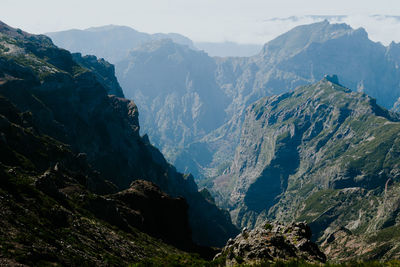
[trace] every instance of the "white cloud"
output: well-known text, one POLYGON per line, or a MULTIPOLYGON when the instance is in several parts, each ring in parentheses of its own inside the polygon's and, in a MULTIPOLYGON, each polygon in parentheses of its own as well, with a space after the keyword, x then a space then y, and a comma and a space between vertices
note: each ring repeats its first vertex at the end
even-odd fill
POLYGON ((361 27, 365 28, 368 33, 371 40, 381 42, 387 46, 391 41, 400 42, 400 19, 395 17, 387 16, 368 16, 354 15, 347 17, 342 21, 350 25, 354 28, 358 28, 361 27))
POLYGON ((345 18, 330 18, 331 21, 343 21, 354 27, 365 27, 372 39, 387 44, 392 40, 400 41, 400 21, 393 17, 371 17, 376 14, 400 15, 400 2, 396 0, 337 0, 333 2, 326 0, 229 0, 127 0, 72 0, 66 1, 56 0, 2 0, 2 7, 0 11, 0 19, 12 26, 18 27, 33 33, 41 33, 76 28, 84 28, 109 24, 126 25, 145 32, 177 32, 185 35, 196 41, 233 41, 243 43, 257 43, 262 44, 297 25, 315 22, 322 18, 308 16, 309 14, 320 15, 345 15, 345 18), (278 19, 272 20, 272 18, 285 18, 296 15, 298 19, 278 19))

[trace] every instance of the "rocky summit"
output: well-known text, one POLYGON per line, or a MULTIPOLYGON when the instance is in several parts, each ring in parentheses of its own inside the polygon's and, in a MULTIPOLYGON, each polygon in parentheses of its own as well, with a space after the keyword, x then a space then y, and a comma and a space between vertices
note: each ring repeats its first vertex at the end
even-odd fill
POLYGON ((235 266, 241 264, 265 264, 280 261, 288 261, 292 259, 303 260, 312 263, 322 263, 326 261, 326 256, 321 252, 316 244, 310 241, 311 235, 311 231, 308 225, 304 223, 293 223, 289 225, 285 225, 267 222, 262 227, 258 227, 252 230, 244 228, 241 233, 235 239, 229 239, 226 245, 221 252, 215 256, 215 260, 221 260, 225 261, 226 266, 235 266))

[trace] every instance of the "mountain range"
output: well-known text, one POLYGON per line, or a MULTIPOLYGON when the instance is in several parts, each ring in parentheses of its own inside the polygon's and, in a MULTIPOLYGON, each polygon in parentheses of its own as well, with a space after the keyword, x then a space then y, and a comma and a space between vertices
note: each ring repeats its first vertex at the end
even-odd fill
POLYGON ((325 262, 325 256, 311 240, 317 242, 329 259, 340 261, 400 258, 399 233, 400 146, 399 139, 400 116, 396 111, 400 105, 399 44, 393 43, 386 47, 370 40, 364 29, 353 29, 345 24, 332 24, 325 21, 297 27, 264 45, 259 54, 249 57, 210 57, 207 53, 193 48, 186 38, 155 37, 117 26, 101 27, 84 31, 55 33, 59 39, 78 45, 76 51, 84 53, 85 45, 95 54, 105 54, 117 61, 115 67, 103 59, 57 48, 47 36, 33 35, 0 23, 0 61, 1 177, 2 223, 12 230, 0 232, 0 243, 8 265, 17 262, 33 265, 43 263, 118 265, 169 255, 190 258, 193 252, 209 260, 217 251, 209 246, 225 246, 215 259, 229 265, 271 259, 303 258, 310 261, 325 262), (139 111, 143 130, 148 134, 140 135, 139 111), (186 174, 179 173, 168 161, 172 162, 186 174), (239 233, 235 225, 243 229, 235 239, 228 239, 239 233), (199 191, 194 178, 205 188, 199 191), (271 223, 267 221, 279 221, 287 225, 271 223), (90 46, 95 39, 99 46, 90 46), (122 30, 128 34, 114 35, 122 30), (68 242, 67 250, 61 242, 68 242), (135 246, 126 240, 135 240, 135 246))
POLYGON ((190 39, 182 35, 174 33, 164 34, 160 33, 152 34, 137 31, 127 26, 107 25, 108 26, 94 27, 83 30, 73 29, 65 31, 47 33, 46 35, 52 38, 55 44, 67 49, 72 52, 79 52, 85 55, 95 55, 114 63, 124 59, 128 54, 130 50, 143 44, 150 41, 166 39, 170 39, 177 43, 194 48, 193 43, 190 39))
MULTIPOLYGON (((377 103, 387 108, 397 110, 400 93, 398 44, 393 43, 386 47, 369 39, 365 29, 353 29, 345 24, 332 24, 326 21, 307 25, 299 26, 265 44, 259 53, 250 57, 213 58, 204 53, 172 41, 159 40, 138 46, 134 46, 128 56, 116 63, 116 75, 123 88, 126 96, 135 100, 141 112, 142 131, 148 133, 150 141, 161 149, 168 161, 174 164, 180 171, 189 172, 199 179, 216 177, 230 164, 239 141, 245 110, 251 103, 262 97, 287 92, 298 86, 313 83, 323 78, 325 74, 334 73, 339 76, 342 84, 354 91, 364 92, 377 99, 377 103)), ((102 54, 102 49, 90 51, 97 55, 102 54)), ((61 47, 68 47, 68 43, 58 42, 61 47)))

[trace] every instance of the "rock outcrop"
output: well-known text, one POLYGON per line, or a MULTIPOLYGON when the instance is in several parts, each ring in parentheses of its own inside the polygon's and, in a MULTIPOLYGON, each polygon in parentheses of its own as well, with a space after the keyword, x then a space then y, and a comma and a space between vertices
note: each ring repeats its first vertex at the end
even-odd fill
POLYGON ((235 239, 229 239, 226 245, 221 252, 215 256, 216 260, 224 259, 227 266, 235 266, 239 264, 259 264, 279 261, 302 260, 312 263, 324 263, 327 257, 320 250, 316 244, 311 241, 311 231, 308 225, 304 223, 294 223, 286 225, 266 223, 262 226, 251 230, 244 228, 241 233, 235 239))

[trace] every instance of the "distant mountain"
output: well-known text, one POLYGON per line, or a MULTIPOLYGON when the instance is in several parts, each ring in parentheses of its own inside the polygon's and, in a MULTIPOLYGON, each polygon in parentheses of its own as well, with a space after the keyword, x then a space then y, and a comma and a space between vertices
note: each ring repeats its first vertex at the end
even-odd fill
MULTIPOLYGON (((339 75, 343 84, 355 91, 362 91, 376 98, 378 102, 390 109, 399 96, 400 92, 398 84, 398 59, 394 55, 400 44, 393 43, 388 47, 371 41, 363 28, 355 30, 345 24, 331 24, 327 21, 322 22, 297 27, 271 41, 264 45, 261 53, 245 61, 231 58, 220 61, 222 72, 216 77, 234 77, 235 84, 241 85, 246 82, 251 82, 245 88, 245 94, 247 98, 256 100, 259 96, 281 93, 299 85, 316 81, 321 79, 325 73, 335 73, 339 75)), ((230 80, 219 82, 224 86, 230 80)))
POLYGON ((243 44, 231 42, 219 42, 221 43, 213 42, 195 42, 195 47, 206 52, 209 56, 228 57, 249 57, 258 54, 262 48, 262 45, 254 44, 243 44))
MULTIPOLYGON (((209 151, 211 162, 206 166, 212 169, 206 169, 206 176, 218 175, 229 163, 238 143, 245 108, 253 102, 264 96, 279 94, 301 85, 312 83, 322 79, 325 73, 336 73, 341 79, 341 83, 354 91, 361 91, 377 99, 377 103, 391 109, 400 95, 400 73, 397 54, 399 44, 393 43, 387 47, 369 40, 366 32, 362 29, 355 30, 345 24, 331 24, 325 21, 323 22, 297 27, 290 31, 265 44, 260 54, 249 58, 224 58, 216 60, 218 67, 215 76, 220 87, 232 100, 226 111, 228 115, 225 124, 187 148, 185 155, 197 155, 192 152, 191 147, 203 147, 203 150, 209 151)), ((192 162, 201 162, 195 158, 192 162)))
MULTIPOLYGON (((159 151, 149 143, 147 136, 139 136, 138 109, 133 101, 109 94, 121 89, 113 74, 113 67, 103 60, 98 60, 94 57, 82 57, 78 54, 72 56, 68 51, 56 47, 49 38, 43 35, 32 35, 0 23, 0 96, 10 102, 17 109, 19 114, 26 116, 22 121, 33 122, 28 126, 28 132, 53 139, 55 144, 66 146, 74 153, 80 155, 93 169, 98 180, 108 180, 114 184, 111 188, 122 190, 129 188, 132 182, 138 180, 146 180, 152 182, 173 198, 184 197, 188 205, 188 214, 193 240, 202 245, 222 246, 228 238, 236 234, 236 229, 232 224, 226 211, 221 210, 199 192, 192 176, 178 173, 175 168, 167 162, 159 151)), ((25 160, 23 154, 16 152, 13 157, 18 159, 17 165, 8 165, 9 156, 4 154, 1 162, 11 168, 23 163, 22 169, 31 166, 30 159, 25 160)), ((35 175, 40 175, 48 168, 53 168, 56 164, 49 153, 48 157, 51 161, 47 162, 35 175)), ((42 153, 47 156, 46 150, 39 150, 38 154, 42 153)), ((19 138, 11 132, 10 138, 19 138)), ((109 193, 109 188, 104 192, 98 189, 102 193, 109 193)), ((16 116, 11 114, 7 121, 16 116)), ((4 112, 7 117, 8 107, 4 112)), ((28 146, 26 153, 31 153, 28 146)), ((102 209, 101 205, 96 209, 102 209)))
POLYGON ((234 160, 229 168, 213 181, 213 190, 220 196, 219 203, 223 203, 229 207, 235 223, 240 227, 262 225, 266 219, 287 222, 304 220, 310 224, 315 240, 319 241, 329 258, 348 260, 356 258, 373 259, 386 259, 400 257, 399 237, 398 232, 400 228, 399 192, 400 188, 400 128, 399 115, 390 112, 376 104, 374 99, 362 93, 354 92, 339 85, 336 77, 328 77, 312 85, 302 86, 291 92, 264 98, 248 106, 234 160))
POLYGON ((79 52, 85 55, 95 55, 114 63, 124 59, 128 55, 129 51, 149 41, 155 40, 170 39, 177 43, 187 46, 194 49, 192 41, 188 38, 182 35, 174 33, 165 34, 161 33, 151 34, 140 32, 126 26, 109 25, 107 26, 95 27, 82 30, 75 29, 64 31, 48 33, 46 34, 52 39, 55 44, 72 52, 79 52))
MULTIPOLYGON (((136 92, 135 96, 143 113, 143 131, 148 132, 151 141, 158 145, 167 156, 180 170, 194 173, 196 177, 213 177, 222 172, 231 162, 239 139, 245 108, 260 97, 287 92, 292 88, 322 79, 325 73, 337 73, 341 78, 341 83, 355 91, 362 91, 376 98, 379 103, 390 109, 400 95, 400 77, 397 52, 399 45, 393 42, 389 47, 371 41, 363 29, 355 30, 345 24, 331 24, 326 21, 298 27, 267 43, 259 54, 246 58, 211 58, 204 54, 201 58, 192 56, 196 52, 179 53, 179 62, 186 62, 185 69, 178 71, 170 67, 171 63, 166 64, 161 62, 170 62, 173 57, 167 43, 157 43, 158 47, 165 46, 165 49, 155 49, 150 45, 142 47, 139 51, 147 56, 140 58, 137 50, 122 64, 117 64, 117 76, 127 92, 136 92), (204 116, 210 123, 215 122, 214 129, 208 128, 201 132, 192 123, 185 123, 178 127, 172 127, 182 122, 181 116, 191 116, 185 103, 190 100, 194 103, 195 97, 186 96, 180 100, 179 96, 188 89, 187 77, 200 77, 210 85, 206 86, 202 83, 193 83, 191 90, 199 95, 208 95, 207 101, 200 97, 201 108, 209 111, 213 110, 213 116, 204 116), (168 94, 169 102, 158 101, 159 96, 168 94), (162 117, 157 118, 151 117, 157 109, 162 117), (193 138, 182 138, 182 129, 186 129, 185 135, 193 138), (178 149, 171 149, 171 144, 178 144, 178 149), (205 94, 211 87, 213 94, 205 94), (148 64, 150 57, 152 65, 148 64), (207 107, 209 103, 213 108, 207 107)), ((201 114, 195 120, 200 120, 201 114)))
MULTIPOLYGON (((325 21, 320 23, 297 27, 285 34, 266 44, 261 55, 264 63, 277 65, 275 69, 296 75, 298 80, 305 80, 312 81, 320 79, 326 73, 337 73, 341 78, 343 84, 355 91, 362 91, 377 99, 378 103, 390 109, 398 98, 400 91, 398 85, 398 59, 390 55, 400 46, 394 43, 390 46, 386 47, 379 43, 375 43, 368 39, 368 35, 363 28, 355 30, 345 24, 332 24, 325 21)), ((271 84, 265 84, 267 88, 271 84)), ((272 87, 278 86, 272 83, 272 87)))
MULTIPOLYGON (((182 171, 194 173, 197 178, 211 178, 217 176, 230 164, 238 144, 245 110, 250 104, 262 97, 286 92, 298 86, 313 83, 323 78, 326 73, 334 73, 341 77, 341 83, 352 90, 363 92, 377 99, 377 103, 387 108, 400 106, 397 102, 400 96, 399 44, 393 43, 387 47, 370 40, 364 29, 353 29, 345 24, 332 24, 327 21, 307 25, 299 26, 265 44, 259 53, 250 57, 212 58, 206 54, 175 43, 153 41, 136 49, 121 61, 116 63, 117 78, 123 86, 125 95, 134 98, 141 110, 142 132, 147 132, 151 141, 161 148, 167 159, 182 171)), ((113 54, 112 47, 108 47, 108 52, 113 54)))

